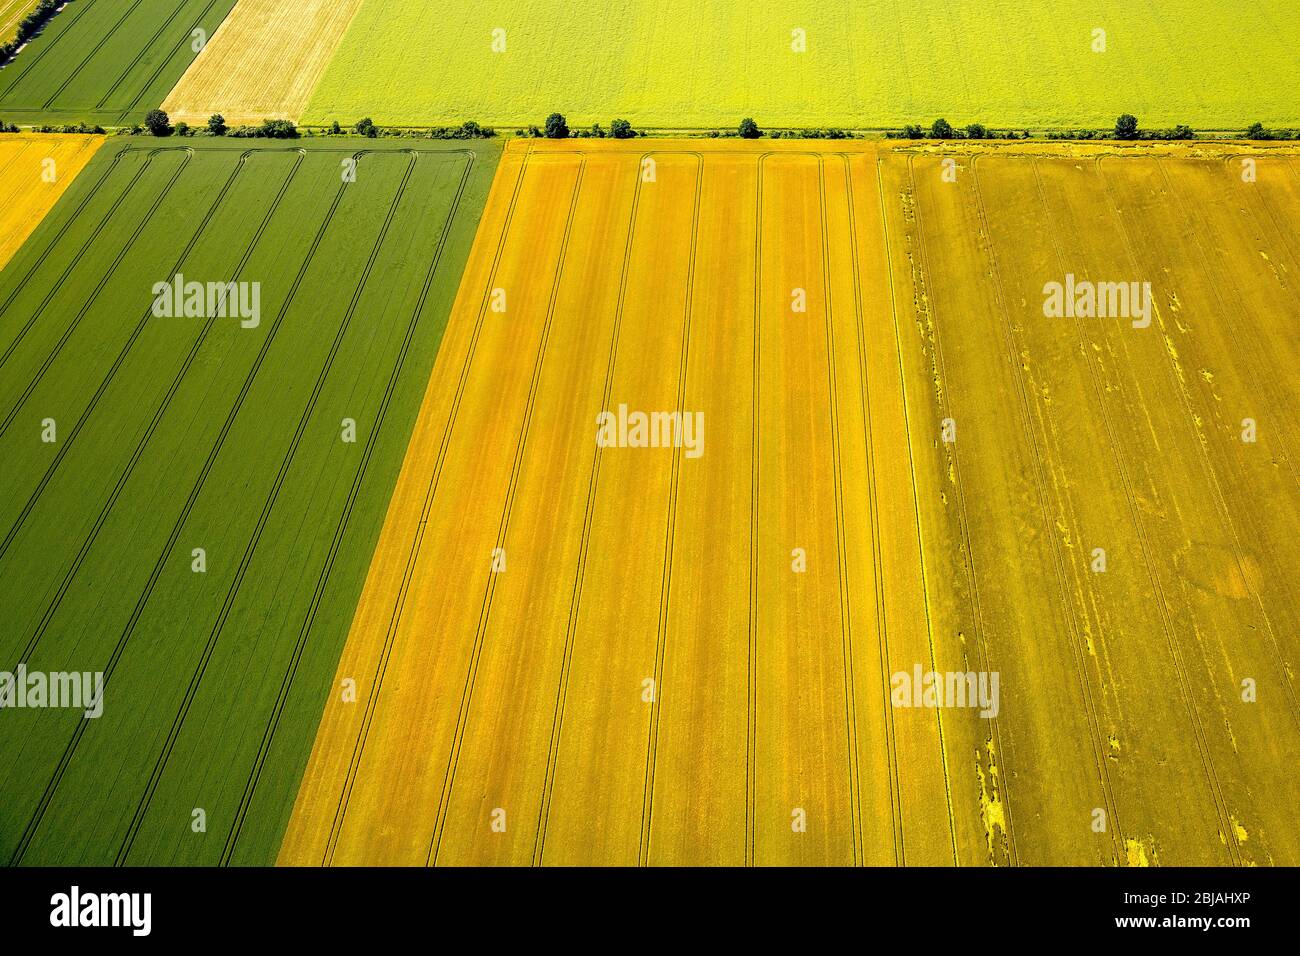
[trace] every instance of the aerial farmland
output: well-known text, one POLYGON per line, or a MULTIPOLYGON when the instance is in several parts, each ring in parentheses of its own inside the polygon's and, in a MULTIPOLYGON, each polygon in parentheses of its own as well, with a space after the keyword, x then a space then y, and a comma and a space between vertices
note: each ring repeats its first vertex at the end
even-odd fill
MULTIPOLYGON (((248 873, 243 904, 272 897, 308 869, 344 881, 359 868, 546 868, 834 868, 1028 868, 1026 883, 893 888, 907 908, 938 893, 981 904, 1049 894, 1050 867, 1098 874, 1164 866, 1204 881, 1300 866, 1300 333, 1300 21, 1282 1, 791 3, 379 0, 0 0, 0 863, 78 887, 118 867, 248 873)), ((388 889, 344 883, 365 904, 388 889)), ((1114 896, 1154 883, 1097 884, 1114 896)))
POLYGON ((1297 502, 1286 415, 1296 384, 1286 364, 1255 349, 1231 352, 1228 337, 1278 336, 1287 291, 1276 280, 1248 329, 1190 316, 1188 302, 1214 302, 1187 210, 1249 202, 1252 226, 1221 265, 1222 297, 1242 296, 1263 257, 1289 258, 1288 240, 1269 217, 1294 215, 1294 154, 1261 156, 1265 189, 1239 181, 1235 156, 1042 147, 964 152, 665 141, 634 146, 517 144, 503 161, 337 676, 377 675, 358 701, 329 703, 280 858, 288 863, 1062 864, 1282 862, 1298 853, 1287 808, 1267 795, 1278 765, 1299 756, 1290 680, 1296 592, 1284 566, 1295 545, 1268 515, 1297 502), (1084 276, 1158 275, 1152 319, 1045 320, 1041 288, 1069 271, 1084 276), (893 707, 900 672, 998 671, 997 713, 893 707), (701 447, 603 448, 590 437, 601 411, 623 407, 701 415, 701 447), (1249 673, 1273 704, 1241 711, 1236 686, 1249 673), (1268 442, 1242 443, 1238 416, 1267 415, 1268 442), (1038 235, 1078 236, 1082 226, 1113 241, 1039 243, 1038 235), (1114 817, 1105 840, 1089 827, 1094 807, 1114 817), (1189 236, 1159 249, 1148 235, 1189 236))
POLYGON ((997 0, 907 3, 890 0, 814 4, 777 0, 730 4, 683 0, 610 4, 594 0, 522 0, 465 5, 455 0, 396 0, 363 4, 307 107, 306 120, 319 123, 370 115, 383 124, 424 125, 472 119, 491 124, 523 124, 561 108, 576 125, 606 122, 611 108, 640 126, 673 130, 729 125, 746 114, 775 127, 898 125, 936 117, 1020 127, 1110 124, 1122 111, 1134 112, 1156 126, 1186 123, 1205 129, 1236 128, 1243 103, 1264 123, 1300 124, 1294 69, 1300 24, 1286 0, 1244 4, 1181 0, 1136 5, 1115 0, 997 0))

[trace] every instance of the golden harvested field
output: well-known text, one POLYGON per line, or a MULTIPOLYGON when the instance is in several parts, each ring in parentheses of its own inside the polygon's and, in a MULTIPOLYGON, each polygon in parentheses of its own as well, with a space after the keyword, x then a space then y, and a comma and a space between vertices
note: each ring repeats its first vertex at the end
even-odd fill
POLYGON ((212 114, 221 113, 229 124, 256 124, 266 119, 284 118, 296 121, 361 4, 361 0, 306 0, 288 5, 279 0, 240 0, 161 105, 173 121, 204 124, 212 114))
POLYGON ((50 134, 0 134, 0 269, 11 259, 102 144, 106 137, 94 135, 81 136, 50 134))
MULTIPOLYGON (((1294 686, 1300 616, 1296 288, 1300 278, 1300 157, 1278 149, 1032 145, 962 147, 691 141, 549 143, 517 139, 505 150, 279 856, 283 864, 1300 864, 1300 718, 1294 686), (1139 282, 1127 314, 1086 318, 1085 285, 1139 282), (928 673, 969 676, 981 699, 937 701, 924 691, 928 673), (680 442, 643 440, 634 413, 681 413, 680 442), (1072 309, 1049 317, 1049 283, 1070 285, 1072 309)), ((1119 287, 1096 286, 1111 307, 1119 287)))

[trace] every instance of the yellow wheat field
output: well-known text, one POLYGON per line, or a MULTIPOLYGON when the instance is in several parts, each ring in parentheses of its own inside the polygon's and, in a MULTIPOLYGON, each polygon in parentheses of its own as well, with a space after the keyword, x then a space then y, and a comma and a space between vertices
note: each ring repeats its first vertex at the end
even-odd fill
POLYGON ((102 144, 104 136, 21 134, 0 134, 0 269, 10 260, 102 144))
POLYGON ((1023 145, 961 149, 695 141, 512 143, 505 151, 280 852, 282 864, 1296 864, 1300 728, 1294 684, 1300 616, 1294 301, 1300 274, 1300 160, 1286 152, 1023 145), (1045 289, 1070 282, 1150 282, 1148 317, 1046 316, 1045 289), (596 441, 602 412, 699 414, 703 428, 678 442, 596 441), (929 674, 967 674, 988 696, 964 702, 925 694, 929 674))
POLYGON ((204 124, 212 114, 221 114, 229 124, 256 124, 267 118, 297 120, 362 0, 313 0, 287 5, 277 0, 240 0, 194 61, 161 106, 173 121, 204 124))

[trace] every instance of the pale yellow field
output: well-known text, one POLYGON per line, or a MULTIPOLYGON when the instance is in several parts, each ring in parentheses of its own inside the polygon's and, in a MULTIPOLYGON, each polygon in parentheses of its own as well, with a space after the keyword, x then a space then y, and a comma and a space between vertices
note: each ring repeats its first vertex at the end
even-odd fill
POLYGON ((105 137, 55 134, 0 134, 0 269, 10 260, 103 143, 105 137))
POLYGON ((220 113, 229 124, 256 124, 267 118, 297 120, 358 9, 362 0, 306 0, 288 5, 278 0, 240 0, 162 104, 172 121, 205 124, 210 116, 220 113))
POLYGON ((281 864, 1296 864, 1300 720, 1294 690, 1300 593, 1295 417, 1300 408, 1294 327, 1300 160, 1285 151, 1032 145, 957 149, 707 141, 513 142, 507 147, 444 340, 281 851, 281 864), (1065 278, 1151 281, 1155 308, 1148 329, 1121 319, 1047 318, 1043 285, 1065 278), (619 409, 703 413, 703 450, 597 446, 597 415, 619 409), (998 708, 902 706, 890 682, 915 670, 998 673, 998 708), (1239 176, 1243 156, 1257 160, 1256 182, 1239 176), (1257 421, 1256 441, 1241 441, 1241 419, 1257 421))

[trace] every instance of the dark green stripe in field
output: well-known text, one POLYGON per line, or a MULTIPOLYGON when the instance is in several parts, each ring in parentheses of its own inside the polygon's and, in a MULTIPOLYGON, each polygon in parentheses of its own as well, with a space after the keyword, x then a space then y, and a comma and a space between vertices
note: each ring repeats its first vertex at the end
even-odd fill
POLYGON ((354 184, 341 175, 353 144, 317 142, 247 150, 234 141, 196 140, 191 148, 129 138, 104 147, 0 278, 0 671, 107 672, 103 716, 91 720, 69 709, 0 709, 0 862, 31 864, 270 864, 274 860, 499 155, 499 146, 380 141, 359 156, 354 184), (260 282, 260 322, 246 329, 237 318, 153 317, 153 285, 179 273, 187 280, 260 282), (356 443, 342 441, 343 420, 356 420, 356 443), (55 419, 57 442, 41 441, 45 419, 55 419), (196 548, 206 551, 206 573, 191 570, 196 548), (206 833, 192 832, 194 810, 206 815, 206 833))
POLYGON ((0 119, 25 125, 85 123, 115 125, 137 122, 162 102, 195 57, 195 31, 201 29, 210 39, 235 4, 235 0, 76 0, 51 19, 46 27, 0 73, 0 119))

